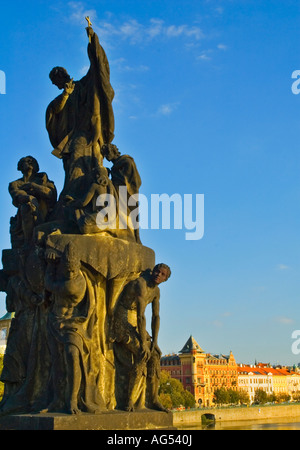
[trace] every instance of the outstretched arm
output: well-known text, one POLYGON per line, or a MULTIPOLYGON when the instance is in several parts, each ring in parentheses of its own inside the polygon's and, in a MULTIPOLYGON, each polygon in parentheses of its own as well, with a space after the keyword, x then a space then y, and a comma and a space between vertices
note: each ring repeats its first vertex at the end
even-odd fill
POLYGON ((64 90, 62 94, 55 99, 52 103, 52 110, 54 114, 59 114, 64 108, 69 97, 73 92, 75 87, 75 85, 72 78, 70 81, 65 84, 64 90))
POLYGON ((13 201, 13 205, 18 208, 20 205, 29 202, 33 197, 29 195, 26 191, 21 188, 23 186, 16 182, 11 182, 9 185, 9 192, 11 196, 13 201))

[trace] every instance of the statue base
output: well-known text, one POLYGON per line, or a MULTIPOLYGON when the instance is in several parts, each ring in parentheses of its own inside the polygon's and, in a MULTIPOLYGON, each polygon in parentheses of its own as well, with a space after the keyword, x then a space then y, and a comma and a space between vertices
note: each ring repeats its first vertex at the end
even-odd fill
POLYGON ((173 425, 173 414, 170 412, 163 412, 146 409, 136 412, 112 411, 104 412, 100 414, 87 414, 83 413, 78 415, 73 415, 53 413, 39 414, 17 414, 4 416, 0 417, 0 430, 93 430, 177 430, 173 425))

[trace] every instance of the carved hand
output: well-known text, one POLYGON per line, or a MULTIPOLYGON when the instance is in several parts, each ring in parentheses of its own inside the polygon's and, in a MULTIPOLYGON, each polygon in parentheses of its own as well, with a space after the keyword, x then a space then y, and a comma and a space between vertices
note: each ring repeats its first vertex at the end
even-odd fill
POLYGON ((52 249, 47 249, 45 253, 45 257, 48 263, 49 262, 57 262, 58 257, 55 251, 51 250, 52 249))
POLYGON ((73 93, 75 86, 74 81, 73 83, 73 79, 72 77, 71 81, 65 84, 64 93, 69 94, 67 95, 71 95, 73 93))
POLYGON ((146 361, 148 361, 150 357, 151 353, 149 347, 147 343, 145 343, 142 345, 142 349, 143 359, 146 361))
POLYGON ((87 28, 86 26, 87 35, 89 39, 94 35, 94 31, 89 25, 87 28))

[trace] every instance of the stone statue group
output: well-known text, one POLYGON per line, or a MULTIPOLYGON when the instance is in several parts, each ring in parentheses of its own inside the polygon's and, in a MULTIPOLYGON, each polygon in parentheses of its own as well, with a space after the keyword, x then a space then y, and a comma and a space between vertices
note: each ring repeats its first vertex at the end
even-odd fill
MULTIPOLYGON (((165 264, 155 264, 155 252, 142 245, 137 227, 97 227, 97 216, 103 207, 97 201, 100 195, 109 193, 119 203, 119 187, 126 188, 128 197, 139 192, 141 179, 132 156, 122 155, 114 144, 114 118, 112 106, 114 92, 110 84, 109 63, 90 22, 86 29, 89 40, 88 51, 90 66, 88 74, 75 83, 63 67, 55 67, 50 73, 50 80, 63 92, 49 104, 46 113, 46 126, 54 155, 62 160, 65 173, 65 183, 58 198, 55 185, 39 167, 37 160, 30 155, 19 160, 18 169, 23 175, 9 184, 9 192, 17 212, 10 222, 11 248, 2 252, 3 268, 0 272, 0 288, 6 295, 6 311, 14 313, 9 333, 1 378, 5 385, 4 397, 0 405, 0 414, 37 412, 94 413, 116 409, 131 411, 146 408, 164 410, 158 400, 159 374, 161 352, 158 346, 160 285, 171 276, 170 268, 165 264), (146 328, 145 311, 148 304, 152 304, 151 337, 146 328), (103 166, 104 158, 113 165, 109 170, 103 166)), ((127 222, 132 207, 127 205, 124 218, 120 213, 116 224, 127 222)))

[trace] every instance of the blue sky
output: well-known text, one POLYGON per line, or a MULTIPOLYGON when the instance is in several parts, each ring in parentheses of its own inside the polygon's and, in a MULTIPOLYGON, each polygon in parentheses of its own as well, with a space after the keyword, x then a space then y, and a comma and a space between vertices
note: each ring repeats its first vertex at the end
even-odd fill
MULTIPOLYGON (((1 3, 0 50, 0 69, 6 73, 6 95, 0 95, 0 196, 1 200, 0 249, 10 248, 9 218, 16 213, 7 190, 9 182, 19 177, 16 166, 20 157, 31 154, 38 159, 40 165, 61 191, 64 175, 61 162, 53 156, 45 127, 45 109, 58 92, 47 76, 54 65, 64 66, 75 80, 83 77, 88 67, 85 14, 90 16, 110 62, 112 84, 116 94, 113 104, 116 124, 115 143, 121 151, 134 157, 143 181, 141 192, 148 197, 152 194, 205 194, 205 235, 200 241, 186 241, 185 230, 142 230, 142 244, 155 249, 157 262, 165 262, 172 267, 172 278, 161 287, 161 328, 159 342, 163 353, 178 352, 191 334, 205 351, 213 353, 233 353, 238 362, 278 362, 292 364, 300 362, 300 355, 292 355, 292 331, 300 328, 300 244, 299 240, 300 162, 300 96, 292 93, 292 72, 300 69, 300 6, 297 0, 206 0, 201 1, 179 0, 52 1, 18 1, 1 3)), ((0 313, 5 314, 5 295, 0 295, 0 313)))

